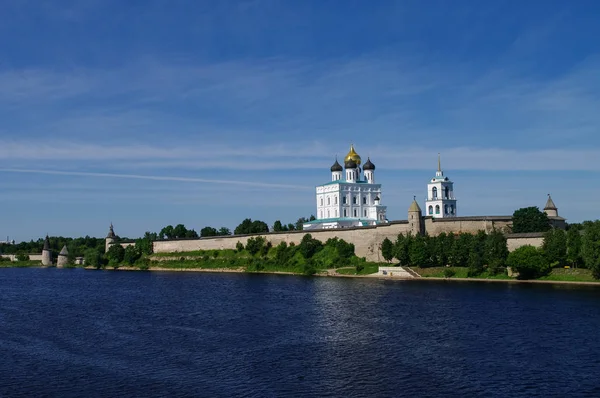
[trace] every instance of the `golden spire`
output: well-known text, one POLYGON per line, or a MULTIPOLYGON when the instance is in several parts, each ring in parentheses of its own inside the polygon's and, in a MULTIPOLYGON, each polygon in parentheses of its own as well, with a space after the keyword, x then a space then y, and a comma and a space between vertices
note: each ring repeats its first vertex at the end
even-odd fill
POLYGON ((350 160, 352 160, 358 164, 356 165, 360 165, 361 163, 361 158, 356 152, 352 143, 351 146, 350 150, 346 156, 344 160, 344 162, 346 162, 350 160))

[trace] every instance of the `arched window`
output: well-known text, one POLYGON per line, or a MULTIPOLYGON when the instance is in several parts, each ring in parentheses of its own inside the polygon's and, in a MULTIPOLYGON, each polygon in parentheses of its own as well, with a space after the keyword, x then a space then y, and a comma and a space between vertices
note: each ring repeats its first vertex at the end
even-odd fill
POLYGON ((448 211, 448 205, 444 205, 444 212, 445 214, 449 214, 448 211))
POLYGON ((337 206, 338 202, 338 199, 336 195, 334 198, 334 202, 337 206))
POLYGON ((353 211, 354 214, 354 217, 357 217, 357 209, 354 209, 354 213, 353 211))
POLYGON ((357 196, 353 196, 353 204, 357 204, 357 196))
POLYGON ((436 214, 440 214, 440 207, 441 206, 437 205, 435 207, 435 212, 436 214))
POLYGON ((367 198, 365 195, 363 198, 363 204, 365 204, 366 206, 367 202, 367 198))
POLYGON ((453 214, 454 214, 455 211, 454 206, 455 205, 450 205, 450 213, 453 214))
POLYGON ((330 201, 330 197, 327 197, 327 204, 330 205, 331 204, 330 201))
POLYGON ((345 196, 343 196, 343 204, 347 204, 347 197, 345 196))
POLYGON ((347 217, 347 211, 345 208, 343 212, 344 217, 347 217))
POLYGON ((327 218, 330 218, 330 212, 331 211, 327 210, 327 218))
POLYGON ((367 211, 365 208, 363 213, 364 215, 364 217, 367 217, 367 211))
POLYGON ((437 199, 438 195, 438 192, 437 187, 433 187, 432 190, 432 197, 433 199, 437 199))
POLYGON ((446 186, 444 190, 444 195, 445 199, 449 199, 449 188, 446 186))
POLYGON ((433 207, 431 204, 428 209, 429 210, 429 214, 432 215, 433 213, 433 207))

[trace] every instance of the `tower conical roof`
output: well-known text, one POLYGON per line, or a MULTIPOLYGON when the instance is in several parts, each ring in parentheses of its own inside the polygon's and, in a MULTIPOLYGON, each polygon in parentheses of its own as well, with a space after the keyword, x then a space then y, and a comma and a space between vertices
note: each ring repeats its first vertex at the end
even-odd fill
POLYGON ((49 238, 47 234, 44 241, 43 250, 44 251, 48 251, 50 249, 49 246, 49 238))
POLYGON ((557 210, 557 208, 554 203, 552 199, 550 194, 548 194, 548 198, 546 204, 544 208, 544 210, 557 210))
POLYGON ((419 205, 416 200, 416 197, 415 197, 408 210, 410 212, 421 212, 421 209, 419 205))
POLYGON ((68 251, 67 247, 65 244, 59 254, 59 255, 63 256, 67 256, 69 254, 68 251))
POLYGON ((109 232, 107 236, 107 238, 115 238, 116 236, 114 232, 113 226, 112 223, 110 225, 109 232))

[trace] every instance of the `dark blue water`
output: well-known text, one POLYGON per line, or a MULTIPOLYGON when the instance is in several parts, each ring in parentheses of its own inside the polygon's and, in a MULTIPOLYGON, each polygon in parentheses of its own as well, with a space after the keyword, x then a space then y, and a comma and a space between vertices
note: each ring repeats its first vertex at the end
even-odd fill
POLYGON ((424 282, 399 282, 359 279, 232 274, 123 272, 45 269, 0 269, 0 396, 173 396, 228 397, 341 396, 346 397, 447 396, 600 396, 600 288, 530 285, 424 282))

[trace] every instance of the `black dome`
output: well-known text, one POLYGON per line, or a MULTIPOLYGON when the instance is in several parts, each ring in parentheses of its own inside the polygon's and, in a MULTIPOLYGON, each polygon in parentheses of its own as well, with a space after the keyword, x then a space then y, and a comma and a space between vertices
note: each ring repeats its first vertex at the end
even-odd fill
POLYGON ((354 160, 350 159, 346 161, 345 162, 345 168, 348 169, 353 169, 357 167, 357 163, 354 160))
POLYGON ((342 167, 336 159, 335 163, 331 166, 331 172, 338 172, 343 171, 343 169, 342 167))
POLYGON ((370 158, 369 157, 367 161, 363 166, 363 170, 375 170, 375 166, 370 160, 370 158))

